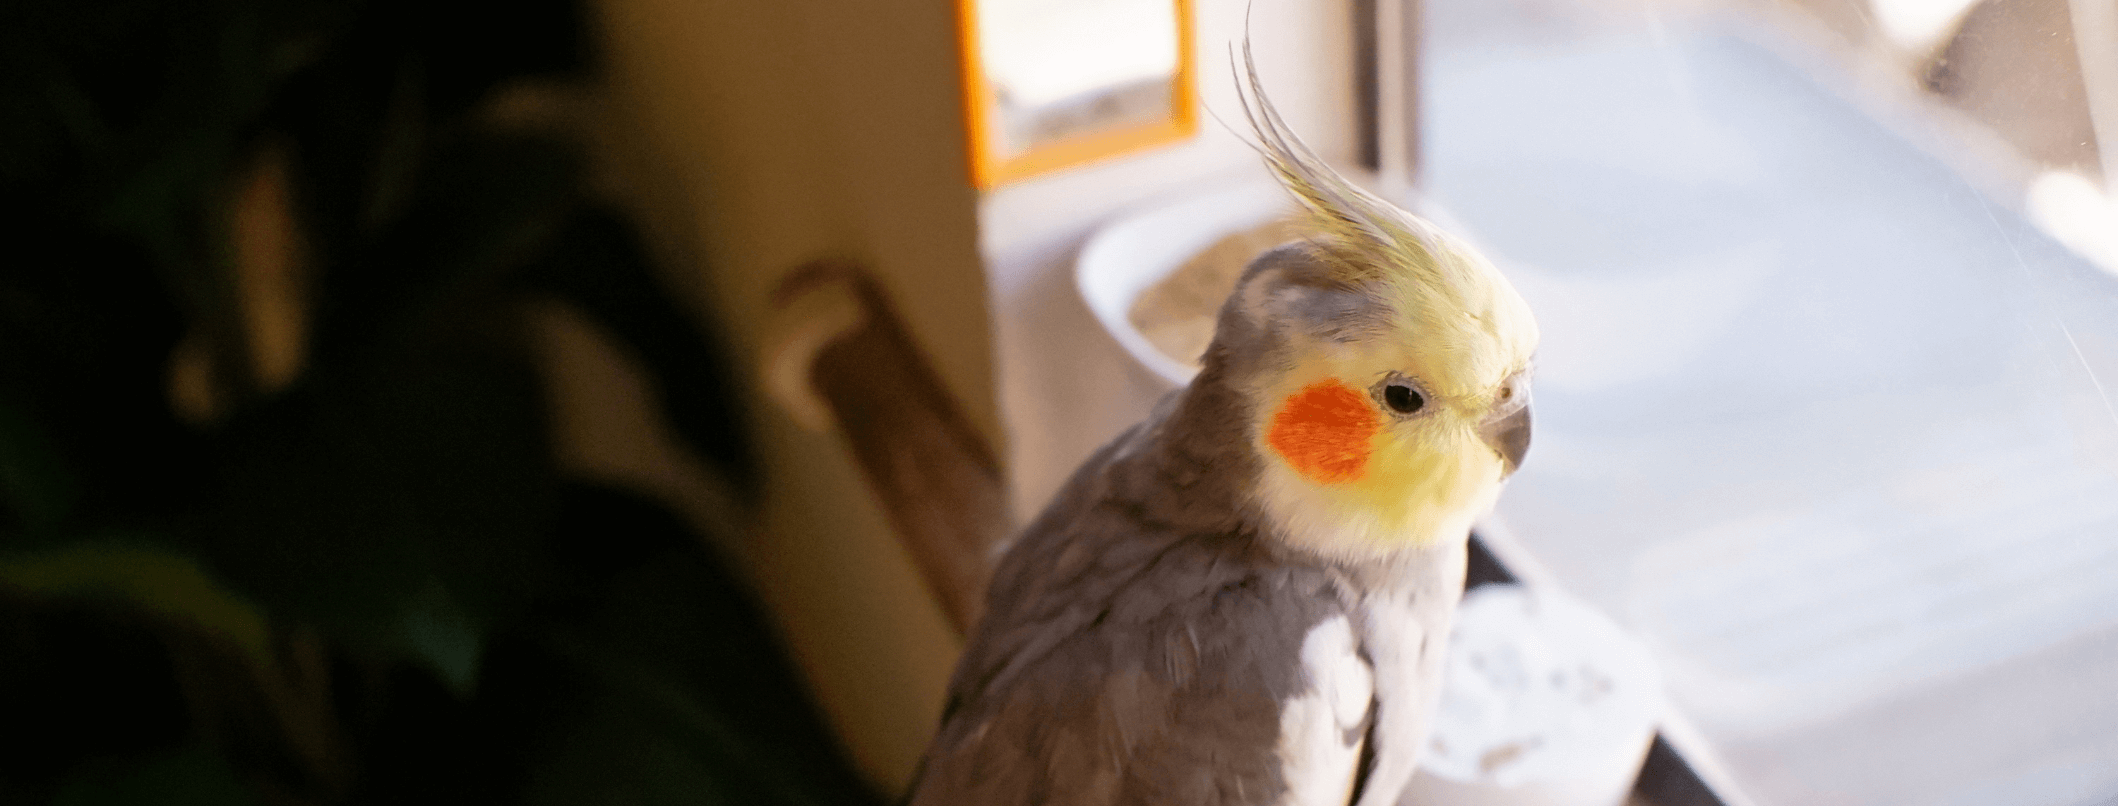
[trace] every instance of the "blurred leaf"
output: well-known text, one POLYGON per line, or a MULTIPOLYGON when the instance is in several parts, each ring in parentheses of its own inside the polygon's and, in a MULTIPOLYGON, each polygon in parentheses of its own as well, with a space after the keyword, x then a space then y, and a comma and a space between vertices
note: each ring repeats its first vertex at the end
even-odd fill
POLYGON ((739 426, 746 419, 733 369, 718 334, 698 321, 661 288, 639 237, 629 222, 610 212, 592 211, 574 217, 543 258, 525 272, 524 282, 532 288, 554 294, 577 306, 623 342, 633 357, 648 369, 659 393, 662 411, 675 432, 699 457, 713 463, 746 497, 757 492, 747 486, 755 478, 753 449, 747 431, 739 426))
POLYGON ((878 801, 856 778, 763 615, 744 587, 676 517, 649 499, 612 489, 578 485, 568 488, 558 549, 571 567, 583 569, 570 595, 547 604, 547 619, 534 623, 532 640, 556 661, 578 670, 584 687, 578 713, 533 765, 525 800, 532 804, 607 803, 648 805, 690 803, 765 804, 872 804, 878 801))
POLYGON ((526 806, 567 806, 580 803, 621 804, 625 806, 677 806, 681 804, 785 804, 820 802, 800 796, 800 781, 781 782, 777 792, 758 785, 771 765, 746 765, 738 736, 710 716, 638 695, 638 691, 622 691, 596 699, 587 716, 568 729, 563 745, 532 772, 525 799, 526 806))
POLYGON ((361 232, 375 232, 395 220, 405 208, 411 196, 426 154, 428 121, 423 114, 423 88, 418 64, 408 61, 399 65, 384 108, 377 121, 374 150, 367 199, 361 206, 354 224, 361 232))
POLYGON ((197 537, 201 550, 232 584, 275 612, 322 627, 343 640, 396 657, 415 658, 458 686, 475 678, 476 649, 490 628, 524 606, 545 574, 541 543, 549 513, 552 473, 542 398, 534 373, 505 346, 506 319, 488 306, 460 306, 411 338, 339 362, 321 363, 295 389, 229 421, 220 436, 220 507, 197 537))
POLYGON ((385 705, 356 741, 364 764, 364 788, 356 801, 409 806, 479 802, 538 804, 717 804, 877 806, 809 700, 797 673, 739 579, 718 564, 704 542, 664 507, 632 492, 572 482, 556 490, 558 538, 549 547, 557 569, 530 610, 494 636, 482 662, 474 697, 451 696, 429 678, 390 675, 385 705))
POLYGON ((0 396, 0 512, 11 513, 28 531, 39 535, 48 534, 60 525, 75 505, 78 494, 77 483, 72 473, 34 421, 12 401, 0 396))
POLYGON ((20 255, 0 283, 0 530, 0 690, 0 724, 48 738, 40 751, 0 759, 0 801, 42 802, 59 784, 59 804, 246 802, 242 782, 293 803, 724 803, 873 805, 742 581, 662 506, 631 494, 561 483, 555 474, 544 392, 516 320, 526 299, 556 294, 600 321, 646 365, 680 438, 740 487, 753 478, 736 379, 712 327, 665 294, 632 227, 588 198, 582 145, 558 131, 500 130, 480 111, 500 87, 581 72, 589 57, 578 0, 474 0, 445 14, 418 0, 25 0, 0 4, 0 219, 20 255), (229 173, 264 146, 285 151, 306 256, 310 350, 304 374, 274 393, 236 394, 207 427, 178 422, 168 406, 169 356, 181 339, 199 339, 241 388, 244 327, 224 242, 229 173), (319 742, 361 762, 352 781, 295 767, 307 757, 257 711, 288 706, 252 694, 232 652, 198 660, 168 646, 167 621, 219 636, 279 675, 319 742), (320 642, 280 657, 267 625, 312 625, 320 642), (143 759, 183 738, 213 745, 143 759))
POLYGON ((71 773, 51 802, 53 806, 250 806, 257 802, 219 755, 199 747, 127 762, 102 761, 86 763, 71 773))
MULTIPOLYGON (((359 362, 377 351, 416 350, 435 323, 461 316, 467 304, 488 304, 505 289, 505 281, 544 251, 580 203, 580 149, 571 143, 531 136, 461 135, 435 144, 426 156, 426 167, 398 217, 370 238, 345 235, 358 229, 344 222, 358 218, 359 210, 339 211, 347 218, 321 225, 351 239, 338 258, 345 268, 324 275, 314 348, 320 362, 359 362)), ((378 186, 373 192, 402 192, 378 186)))
POLYGON ((108 599, 34 600, 0 581, 0 729, 9 739, 0 758, 0 804, 43 804, 78 761, 92 756, 129 757, 177 745, 193 727, 170 659, 169 642, 151 618, 130 607, 113 607, 108 599))
POLYGON ((168 510, 191 501, 198 437, 176 421, 162 398, 169 354, 184 323, 143 253, 52 207, 27 210, 2 222, 22 228, 12 242, 22 250, 0 273, 0 397, 8 409, 7 448, 28 482, 72 500, 66 509, 89 523, 148 525, 168 510))
POLYGON ((260 670, 269 673, 275 669, 267 621, 253 606, 224 588, 192 559, 146 544, 101 540, 41 551, 0 553, 0 582, 39 598, 105 598, 123 601, 147 612, 229 640, 260 670))
POLYGON ((467 697, 475 693, 480 656, 483 648, 484 631, 438 587, 434 586, 407 602, 400 628, 403 644, 417 660, 436 674, 458 696, 467 697))

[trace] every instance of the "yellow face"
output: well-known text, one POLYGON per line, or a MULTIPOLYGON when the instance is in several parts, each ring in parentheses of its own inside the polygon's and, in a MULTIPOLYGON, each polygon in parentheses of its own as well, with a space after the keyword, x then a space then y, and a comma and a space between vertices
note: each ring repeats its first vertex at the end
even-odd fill
MULTIPOLYGON (((1527 444, 1527 363, 1537 335, 1526 308, 1501 279, 1498 294, 1451 317, 1427 311, 1402 318, 1388 335, 1347 342, 1313 340, 1293 345, 1294 364, 1255 392, 1257 449, 1266 461, 1259 496, 1289 541, 1330 556, 1366 557, 1462 536, 1494 502, 1502 480, 1513 470, 1527 444)), ((1418 300, 1398 299, 1398 310, 1413 309, 1418 300)))

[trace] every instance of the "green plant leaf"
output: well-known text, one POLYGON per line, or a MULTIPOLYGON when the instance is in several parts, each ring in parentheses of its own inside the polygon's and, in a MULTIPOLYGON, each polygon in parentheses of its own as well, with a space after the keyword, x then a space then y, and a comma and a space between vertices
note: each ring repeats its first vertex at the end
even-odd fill
POLYGON ((310 624, 369 653, 416 660, 460 690, 475 679, 478 650, 489 627, 524 605, 542 579, 540 564, 550 469, 534 377, 462 339, 441 334, 401 350, 380 351, 351 367, 320 362, 303 386, 234 419, 221 431, 218 508, 197 537, 202 553, 232 586, 285 618, 310 624))
POLYGON ((248 806, 257 802, 219 755, 194 747, 126 762, 98 761, 81 765, 69 774, 52 800, 52 806, 248 806))
POLYGON ((46 533, 56 529, 73 508, 78 493, 76 480, 58 453, 54 451, 35 421, 12 401, 0 397, 0 511, 10 511, 32 533, 46 533))
POLYGON ((416 661, 434 671, 455 695, 467 697, 475 692, 485 631, 465 612, 451 601, 445 591, 436 584, 409 600, 398 633, 403 647, 416 661))
POLYGON ((253 605, 225 588, 191 558, 144 543, 100 539, 47 550, 0 553, 0 583, 38 598, 101 598, 119 601, 232 642, 260 671, 275 669, 267 619, 253 605))
POLYGON ((745 586, 675 516, 656 502, 620 490, 581 485, 566 489, 559 549, 578 573, 574 596, 527 632, 550 660, 576 671, 581 705, 531 766, 523 801, 536 806, 588 802, 652 806, 685 803, 803 806, 871 806, 879 801, 860 783, 803 688, 798 675, 745 586))
POLYGON ((521 281, 526 287, 560 297, 581 310, 616 337, 651 376, 661 399, 661 412, 675 432, 699 457, 713 463, 746 499, 755 493, 755 451, 742 424, 748 414, 741 407, 736 370, 729 360, 720 334, 684 311, 661 287, 644 246, 631 223, 613 211, 589 210, 575 216, 555 238, 548 253, 524 272, 521 281))

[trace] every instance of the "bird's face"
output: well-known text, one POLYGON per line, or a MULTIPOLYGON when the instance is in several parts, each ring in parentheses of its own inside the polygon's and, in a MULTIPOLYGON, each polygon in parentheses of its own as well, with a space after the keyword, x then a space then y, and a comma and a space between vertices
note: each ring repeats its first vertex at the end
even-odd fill
POLYGON ((1528 361, 1538 338, 1533 316, 1507 280, 1469 245, 1340 177, 1301 142, 1272 108, 1253 69, 1248 72, 1248 93, 1240 93, 1267 166, 1300 205, 1299 240, 1255 260, 1225 307, 1208 364, 1219 362, 1211 383, 1231 383, 1247 400, 1258 476, 1252 492, 1280 539, 1327 556, 1369 558, 1465 537, 1473 520, 1491 507, 1503 479, 1521 463, 1529 441, 1528 361))
POLYGON ((1446 272, 1377 271, 1372 281, 1348 289, 1304 286, 1300 261, 1318 259, 1312 249, 1282 252, 1258 275, 1248 303, 1284 320, 1317 320, 1279 330, 1275 355, 1248 382, 1254 449, 1262 459, 1256 495, 1288 541, 1328 555, 1360 558, 1461 537, 1495 501, 1501 482, 1523 462, 1530 436, 1529 361, 1538 334, 1527 308, 1503 277, 1457 242, 1433 243, 1432 252, 1453 265, 1446 272))

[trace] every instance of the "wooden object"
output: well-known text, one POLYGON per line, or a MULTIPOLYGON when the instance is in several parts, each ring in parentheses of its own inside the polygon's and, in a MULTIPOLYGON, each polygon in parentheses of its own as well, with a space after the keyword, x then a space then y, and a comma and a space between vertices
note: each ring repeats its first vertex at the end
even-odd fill
POLYGON ((862 468, 871 489, 955 628, 966 632, 979 616, 994 549, 1010 528, 1001 470, 986 442, 956 406, 871 275, 850 263, 818 262, 795 272, 779 288, 774 302, 789 319, 767 360, 767 383, 776 397, 810 427, 836 426, 862 468))

